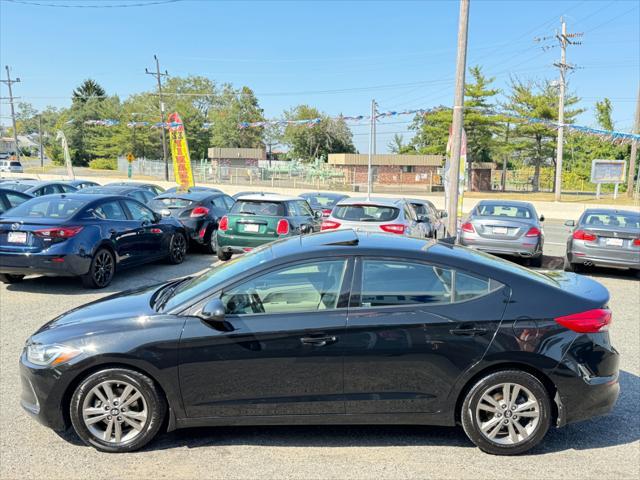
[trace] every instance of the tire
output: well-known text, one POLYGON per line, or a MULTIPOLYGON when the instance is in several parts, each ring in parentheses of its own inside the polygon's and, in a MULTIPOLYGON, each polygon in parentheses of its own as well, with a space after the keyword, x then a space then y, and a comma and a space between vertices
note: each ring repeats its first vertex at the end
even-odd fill
POLYGON ((229 252, 225 252, 220 249, 217 252, 217 256, 220 261, 227 261, 231 259, 232 255, 233 254, 229 252))
POLYGON ((111 282, 115 273, 115 259, 111 251, 105 248, 100 248, 96 253, 92 259, 89 271, 81 277, 83 285, 86 288, 98 289, 107 287, 111 282))
POLYGON ((539 268, 542 267, 543 257, 543 256, 541 253, 540 255, 533 257, 530 260, 530 266, 535 268, 539 268))
POLYGON ((546 434, 551 424, 551 402, 547 391, 542 383, 531 374, 518 370, 506 370, 492 373, 478 381, 467 394, 463 404, 461 414, 462 426, 469 439, 484 452, 497 455, 516 455, 527 451, 536 446, 546 434), (502 404, 505 385, 509 385, 509 396, 517 391, 515 402, 502 404), (522 406, 532 401, 536 402, 530 408, 522 406), (497 409, 497 412, 489 411, 497 409))
POLYGON ((176 233, 170 238, 169 248, 169 252, 167 258, 167 262, 172 265, 181 264, 184 260, 186 256, 187 250, 187 240, 185 236, 181 233, 176 233))
POLYGON ((10 274, 0 274, 0 283, 8 284, 12 284, 22 282, 25 276, 26 275, 10 274))
POLYGON ((212 229, 207 242, 204 246, 205 252, 209 254, 216 254, 217 252, 217 243, 216 230, 212 229))
POLYGON ((568 257, 566 255, 564 258, 563 266, 563 270, 567 272, 575 272, 575 265, 569 261, 568 257))
POLYGON ((167 409, 166 402, 163 395, 152 380, 139 372, 121 368, 110 368, 93 373, 81 382, 73 393, 70 404, 70 417, 74 429, 82 441, 100 451, 116 453, 133 451, 141 448, 155 437, 162 425, 167 409))

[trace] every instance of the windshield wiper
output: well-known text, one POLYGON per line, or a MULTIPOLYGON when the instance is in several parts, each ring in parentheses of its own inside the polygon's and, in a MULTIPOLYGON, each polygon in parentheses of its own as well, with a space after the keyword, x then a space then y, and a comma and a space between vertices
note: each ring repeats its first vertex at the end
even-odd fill
POLYGON ((165 305, 172 296, 176 290, 178 286, 182 284, 186 281, 191 279, 193 277, 188 276, 168 284, 163 287, 159 290, 158 295, 154 302, 153 306, 156 311, 160 311, 165 305))

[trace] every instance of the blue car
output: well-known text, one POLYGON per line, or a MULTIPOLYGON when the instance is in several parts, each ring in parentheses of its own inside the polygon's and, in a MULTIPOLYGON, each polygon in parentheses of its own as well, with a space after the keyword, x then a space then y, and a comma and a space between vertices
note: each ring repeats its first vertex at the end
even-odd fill
POLYGON ((175 219, 162 217, 135 199, 114 195, 96 195, 75 193, 38 197, 27 201, 9 211, 9 215, 0 218, 0 283, 15 283, 21 281, 25 275, 34 274, 53 276, 79 276, 86 288, 103 288, 110 284, 116 271, 122 268, 130 267, 165 258, 170 264, 179 264, 184 260, 187 249, 187 237, 184 227, 175 219))

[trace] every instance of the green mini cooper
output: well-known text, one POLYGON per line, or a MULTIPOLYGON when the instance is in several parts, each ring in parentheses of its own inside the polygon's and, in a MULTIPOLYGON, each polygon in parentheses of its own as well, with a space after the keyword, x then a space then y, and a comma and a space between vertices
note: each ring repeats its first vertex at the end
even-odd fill
POLYGON ((244 253, 266 243, 285 237, 316 232, 320 230, 322 212, 314 213, 307 202, 303 198, 264 193, 259 193, 242 196, 238 198, 229 213, 220 220, 217 232, 217 254, 219 259, 224 261, 229 260, 234 253, 244 253))

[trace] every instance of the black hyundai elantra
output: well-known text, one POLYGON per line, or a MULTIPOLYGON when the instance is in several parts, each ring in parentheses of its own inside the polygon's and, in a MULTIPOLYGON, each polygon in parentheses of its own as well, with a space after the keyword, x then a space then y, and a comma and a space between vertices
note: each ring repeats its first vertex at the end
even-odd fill
POLYGON ((122 196, 73 193, 74 194, 50 195, 31 199, 12 209, 0 219, 0 281, 4 283, 15 283, 23 280, 24 276, 32 274, 80 277, 85 287, 102 288, 109 284, 117 270, 164 258, 170 263, 177 264, 182 262, 186 254, 187 240, 184 228, 176 220, 163 218, 136 200, 122 196))
POLYGON ((424 240, 346 230, 281 240, 217 266, 202 275, 119 294, 68 312, 49 322, 28 339, 21 357, 22 406, 43 424, 59 431, 72 426, 83 441, 103 451, 126 452, 145 446, 161 429, 214 425, 325 424, 387 424, 462 425, 470 440, 486 452, 509 455, 527 451, 541 441, 548 429, 610 412, 618 396, 618 354, 611 344, 607 330, 611 320, 608 290, 589 278, 566 272, 537 273, 480 252, 424 240))

